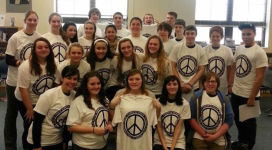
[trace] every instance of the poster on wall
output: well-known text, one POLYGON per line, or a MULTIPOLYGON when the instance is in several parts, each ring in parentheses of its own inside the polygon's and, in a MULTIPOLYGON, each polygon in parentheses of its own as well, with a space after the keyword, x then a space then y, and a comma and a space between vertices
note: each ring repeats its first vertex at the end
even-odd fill
POLYGON ((6 12, 9 13, 24 13, 30 10, 32 10, 32 0, 6 0, 6 12))

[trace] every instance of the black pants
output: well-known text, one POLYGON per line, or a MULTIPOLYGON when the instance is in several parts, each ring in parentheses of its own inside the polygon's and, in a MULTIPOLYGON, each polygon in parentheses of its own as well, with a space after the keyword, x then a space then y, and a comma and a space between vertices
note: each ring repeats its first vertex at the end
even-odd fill
MULTIPOLYGON (((160 145, 156 144, 155 146, 154 144, 153 150, 164 150, 162 145, 160 145)), ((174 148, 174 150, 183 150, 185 149, 178 148, 174 148)), ((170 150, 172 148, 168 147, 166 147, 170 150)))
POLYGON ((107 145, 101 149, 89 149, 83 148, 75 144, 72 145, 72 150, 107 150, 107 145))
MULTIPOLYGON (((42 150, 63 150, 63 143, 58 143, 60 144, 50 146, 46 146, 42 147, 42 150)), ((33 150, 33 145, 28 143, 28 150, 33 150)))
MULTIPOLYGON (((24 130, 22 136, 23 148, 25 149, 29 149, 28 145, 29 147, 29 145, 27 141, 28 131, 29 128, 32 122, 33 121, 29 122, 30 121, 26 120, 26 116, 25 115, 27 111, 27 110, 23 102, 18 100, 16 101, 18 101, 17 104, 18 102, 19 111, 23 120, 23 124, 24 130)), ((35 107, 33 104, 33 108, 35 107)))
MULTIPOLYGON (((239 106, 242 105, 247 104, 247 102, 248 98, 246 98, 233 94, 232 93, 231 100, 232 108, 234 113, 235 117, 234 116, 235 121, 238 131, 238 139, 240 143, 248 144, 248 150, 252 150, 253 146, 254 146, 256 141, 256 137, 257 127, 256 118, 252 118, 242 122, 239 121, 239 106)), ((257 100, 259 100, 259 98, 254 99, 257 100)))
POLYGON ((118 90, 125 88, 121 86, 112 86, 106 89, 106 91, 107 98, 108 98, 110 102, 114 97, 117 91, 120 91, 118 90))

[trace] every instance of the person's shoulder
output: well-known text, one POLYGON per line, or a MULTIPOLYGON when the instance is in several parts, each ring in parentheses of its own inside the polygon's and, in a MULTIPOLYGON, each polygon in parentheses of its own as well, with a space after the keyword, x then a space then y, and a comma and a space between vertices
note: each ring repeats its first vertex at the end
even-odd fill
POLYGON ((116 96, 120 96, 124 94, 125 90, 125 88, 118 90, 115 95, 116 96))
POLYGON ((54 88, 49 89, 42 94, 41 96, 46 96, 50 98, 57 98, 56 94, 59 92, 62 92, 61 89, 62 91, 61 86, 59 86, 54 88))
POLYGON ((52 33, 50 32, 48 32, 44 34, 43 33, 42 37, 47 38, 52 36, 52 33))
POLYGON ((25 71, 29 69, 30 67, 29 66, 30 62, 28 58, 27 60, 22 63, 19 67, 21 69, 25 70, 25 71))
POLYGON ((89 67, 90 65, 87 61, 83 60, 80 61, 80 65, 82 65, 84 67, 89 67))
POLYGON ((33 35, 37 37, 41 37, 41 34, 39 32, 35 31, 33 35))
POLYGON ((83 36, 78 38, 78 42, 83 42, 85 39, 83 36))
POLYGON ((141 35, 140 34, 140 39, 145 40, 143 41, 147 41, 148 38, 141 35))

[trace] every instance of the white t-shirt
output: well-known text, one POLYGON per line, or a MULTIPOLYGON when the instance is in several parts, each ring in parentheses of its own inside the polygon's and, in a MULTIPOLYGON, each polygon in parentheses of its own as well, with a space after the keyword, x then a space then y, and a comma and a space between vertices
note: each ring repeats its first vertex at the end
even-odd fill
POLYGON ((178 42, 176 37, 172 40, 174 40, 178 43, 182 43, 186 41, 185 37, 183 37, 183 39, 179 41, 178 42))
MULTIPOLYGON (((124 93, 126 89, 124 88, 119 90, 118 90, 115 95, 114 97, 124 95, 124 93)), ((152 98, 152 99, 156 99, 155 94, 152 92, 148 90, 147 89, 148 95, 148 96, 152 98)))
POLYGON ((227 67, 232 65, 233 54, 231 49, 226 46, 222 45, 220 45, 220 48, 216 50, 211 47, 213 46, 209 45, 204 48, 206 52, 208 60, 208 64, 206 68, 206 71, 210 71, 214 72, 219 76, 220 80, 220 85, 219 90, 226 95, 228 94, 228 80, 227 71, 227 67))
MULTIPOLYGON (((35 31, 33 35, 31 35, 31 36, 24 33, 23 30, 20 30, 11 36, 11 37, 8 41, 8 43, 7 48, 5 53, 11 56, 14 56, 15 59, 20 60, 24 60, 28 59, 31 53, 31 50, 33 46, 35 40, 42 36, 37 32, 35 31)), ((15 86, 14 87, 17 85, 18 67, 13 66, 9 66, 8 70, 6 83, 11 86, 15 86)))
MULTIPOLYGON (((110 78, 108 82, 108 87, 113 86, 119 85, 124 86, 126 85, 126 78, 129 72, 132 68, 132 61, 128 62, 124 59, 123 58, 122 73, 121 77, 122 76, 123 76, 122 81, 122 83, 118 84, 118 70, 117 66, 118 62, 117 56, 116 56, 112 59, 110 69, 110 78)), ((140 70, 143 62, 143 59, 144 55, 140 53, 135 53, 136 57, 136 69, 140 70)))
POLYGON ((62 38, 61 35, 55 35, 50 32, 47 33, 42 35, 42 37, 46 38, 50 43, 52 47, 54 54, 55 57, 59 62, 60 63, 65 60, 66 56, 66 53, 68 49, 68 47, 66 43, 62 38))
MULTIPOLYGON (((259 45, 255 44, 251 47, 247 48, 243 45, 239 46, 237 49, 233 58, 233 60, 236 64, 236 72, 235 72, 233 88, 232 89, 234 94, 235 94, 242 97, 249 98, 256 78, 256 70, 257 68, 266 67, 268 66, 268 62, 266 53, 265 52, 259 45)), ((256 95, 256 97, 260 97, 260 92, 256 95)))
POLYGON ((169 56, 175 45, 178 44, 174 39, 169 39, 168 41, 163 43, 165 52, 166 52, 167 56, 169 56))
MULTIPOLYGON (((100 127, 104 128, 108 124, 108 120, 109 116, 108 108, 102 105, 99 101, 92 99, 91 100, 92 105, 93 109, 88 108, 86 104, 84 103, 84 99, 82 95, 78 97, 72 102, 67 121, 67 123, 66 123, 68 126, 79 125, 90 127, 100 127)), ((103 148, 106 144, 105 140, 107 141, 108 136, 108 132, 102 136, 95 135, 94 133, 82 134, 84 133, 73 133, 73 143, 81 147, 88 149, 99 149, 103 148)), ((109 102, 107 99, 106 101, 107 105, 109 102)))
MULTIPOLYGON (((173 139, 175 128, 180 120, 182 119, 183 120, 190 119, 191 117, 190 107, 189 103, 185 100, 183 100, 183 105, 179 106, 174 102, 172 103, 167 102, 167 104, 166 105, 162 105, 161 110, 161 114, 159 118, 158 119, 159 123, 161 123, 164 139, 165 137, 165 142, 167 147, 171 147, 173 139)), ((185 149, 186 146, 184 133, 185 131, 184 123, 182 123, 181 130, 177 140, 175 148, 185 149)), ((154 135, 154 144, 157 144, 162 145, 158 134, 158 133, 157 129, 154 135)))
MULTIPOLYGON (((57 145, 63 141, 62 135, 63 131, 63 126, 65 126, 70 106, 70 104, 74 98, 75 96, 75 92, 71 91, 69 96, 65 95, 62 90, 61 86, 54 88, 47 91, 43 94, 41 95, 37 104, 34 109, 34 111, 40 114, 45 116, 45 118, 42 123, 41 138, 41 145, 42 147, 47 146, 57 145)), ((29 129, 28 134, 27 141, 31 144, 33 144, 32 135, 33 123, 32 123, 29 129)))
MULTIPOLYGON (((84 26, 85 25, 81 25, 78 29, 77 36, 78 34, 78 38, 79 38, 85 35, 84 26)), ((101 29, 96 26, 96 31, 95 35, 99 37, 103 37, 101 36, 103 35, 101 29)))
POLYGON ((81 46, 83 46, 84 50, 84 53, 82 58, 85 58, 88 51, 89 52, 90 51, 93 41, 94 40, 88 40, 83 37, 85 36, 78 38, 78 41, 81 46))
POLYGON ((154 128, 157 123, 156 110, 152 104, 152 98, 144 95, 137 95, 128 94, 121 96, 121 101, 116 107, 114 113, 113 126, 119 125, 117 127, 117 136, 116 140, 117 146, 117 150, 152 150, 152 125, 154 128))
MULTIPOLYGON (((222 120, 222 114, 223 116, 222 109, 222 105, 218 96, 212 97, 208 96, 205 90, 204 90, 202 95, 201 110, 198 122, 201 128, 205 131, 210 134, 215 134, 221 127, 223 123, 222 120)), ((222 146, 226 145, 226 141, 223 135, 221 137, 214 141, 217 144, 221 146, 222 146)), ((204 140, 202 136, 196 132, 195 133, 193 138, 204 140)))
POLYGON ((104 89, 106 89, 108 84, 108 82, 110 78, 110 71, 111 63, 111 59, 107 58, 105 58, 107 59, 102 62, 96 61, 95 66, 95 71, 99 72, 99 73, 103 79, 104 83, 104 89))
POLYGON ((169 38, 170 39, 176 38, 175 37, 175 28, 172 28, 172 32, 169 38))
POLYGON ((132 37, 132 35, 130 35, 123 38, 127 38, 131 40, 134 46, 134 50, 135 52, 144 53, 145 49, 146 41, 147 43, 147 38, 141 35, 139 36, 141 37, 132 37))
POLYGON ((141 35, 148 38, 149 37, 152 35, 157 35, 157 24, 152 24, 150 25, 144 25, 142 26, 141 35))
MULTIPOLYGON (((21 64, 18 70, 18 79, 17 86, 14 93, 16 98, 20 101, 22 101, 21 93, 19 89, 20 87, 28 89, 29 94, 31 103, 34 104, 36 104, 41 94, 42 94, 46 91, 51 88, 53 88, 53 85, 58 75, 57 69, 54 75, 55 76, 50 76, 50 75, 46 73, 46 65, 40 65, 42 72, 40 76, 39 75, 35 75, 30 73, 29 60, 27 60, 21 64)), ((54 61, 58 68, 58 62, 54 61)))
POLYGON ((116 35, 118 39, 120 39, 127 36, 131 35, 131 33, 128 29, 124 28, 120 29, 122 30, 117 30, 117 34, 116 35))
MULTIPOLYGON (((177 72, 178 72, 181 79, 184 83, 188 83, 196 74, 199 66, 203 66, 207 64, 208 63, 207 58, 205 51, 200 45, 197 44, 196 43, 194 48, 189 48, 186 46, 186 42, 178 44, 173 48, 173 49, 169 57, 170 60, 177 63, 177 72)), ((183 94, 183 97, 188 101, 190 100, 193 94, 193 90, 199 88, 199 80, 197 80, 193 86, 192 90, 187 94, 183 94)))
MULTIPOLYGON (((81 59, 80 64, 77 68, 79 71, 80 79, 78 81, 77 85, 74 90, 76 91, 77 89, 81 84, 83 78, 85 74, 89 72, 90 70, 90 66, 86 61, 82 60, 81 59)), ((71 60, 69 59, 66 60, 60 63, 57 69, 58 69, 58 75, 56 81, 57 84, 60 84, 61 79, 61 75, 62 71, 65 67, 70 65, 71 60)))
POLYGON ((159 95, 161 94, 164 78, 165 78, 170 75, 172 75, 172 73, 171 62, 167 59, 165 62, 165 67, 163 70, 163 78, 161 79, 159 79, 157 72, 158 68, 157 63, 157 58, 149 58, 146 63, 145 61, 141 67, 141 70, 143 74, 144 75, 146 88, 152 92, 157 95, 159 95))

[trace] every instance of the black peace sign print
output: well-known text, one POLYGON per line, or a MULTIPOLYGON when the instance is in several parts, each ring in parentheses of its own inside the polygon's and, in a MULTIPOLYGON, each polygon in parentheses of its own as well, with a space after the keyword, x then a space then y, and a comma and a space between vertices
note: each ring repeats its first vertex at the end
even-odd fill
POLYGON ((90 50, 91 46, 83 46, 84 52, 84 56, 83 57, 87 55, 87 54, 90 50))
MULTIPOLYGON (((95 113, 92 120, 92 127, 100 127, 105 128, 107 126, 108 122, 108 110, 104 107, 100 107, 96 109, 95 112, 95 113)), ((105 134, 109 133, 107 132, 103 133, 105 134)))
POLYGON ((200 125, 206 130, 213 130, 217 129, 220 124, 220 123, 222 119, 222 115, 219 109, 216 107, 212 105, 204 105, 203 107, 202 105, 201 112, 199 120, 200 125))
POLYGON ((20 60, 24 60, 28 59, 31 53, 31 50, 33 46, 33 43, 28 43, 30 44, 25 45, 22 49, 20 53, 20 60))
POLYGON ((161 116, 162 126, 165 132, 168 136, 173 137, 176 125, 177 125, 180 119, 180 114, 174 111, 170 111, 166 112, 161 116))
POLYGON ((70 106, 71 105, 66 105, 66 106, 62 108, 55 113, 52 118, 52 124, 53 124, 55 128, 60 129, 65 125, 66 125, 66 122, 70 106))
POLYGON ((57 58, 59 62, 61 62, 65 60, 66 54, 67 46, 62 43, 58 42, 54 43, 53 42, 52 47, 55 58, 57 58))
POLYGON ((247 56, 245 55, 239 55, 236 59, 236 76, 240 78, 246 77, 251 71, 252 67, 251 63, 247 56))
POLYGON ((98 69, 97 71, 101 76, 103 78, 104 84, 105 86, 108 81, 110 76, 110 69, 108 68, 100 68, 102 69, 98 69))
POLYGON ((143 64, 141 68, 143 74, 145 79, 145 83, 148 85, 154 85, 157 81, 158 76, 154 68, 151 66, 147 64, 143 64))
POLYGON ((142 136, 145 132, 147 130, 148 122, 147 118, 145 114, 139 111, 132 111, 128 113, 127 113, 125 117, 124 116, 123 127, 124 131, 126 135, 132 139, 138 139, 142 137, 142 136))
POLYGON ((197 66, 197 62, 196 58, 193 57, 189 55, 184 55, 186 56, 181 57, 178 61, 177 65, 179 73, 183 76, 188 77, 192 76, 193 75, 197 72, 198 67, 197 66))
POLYGON ((53 87, 54 80, 55 78, 47 74, 40 76, 34 83, 32 86, 32 90, 34 94, 39 95, 43 94, 45 91, 53 87))
POLYGON ((144 51, 141 47, 137 46, 134 46, 134 51, 137 52, 143 53, 144 51))
POLYGON ((146 34, 141 35, 147 38, 148 38, 152 35, 148 33, 144 33, 146 34))
POLYGON ((215 57, 211 57, 208 61, 207 70, 215 73, 220 77, 224 74, 225 70, 225 62, 223 58, 219 56, 213 56, 215 57))

